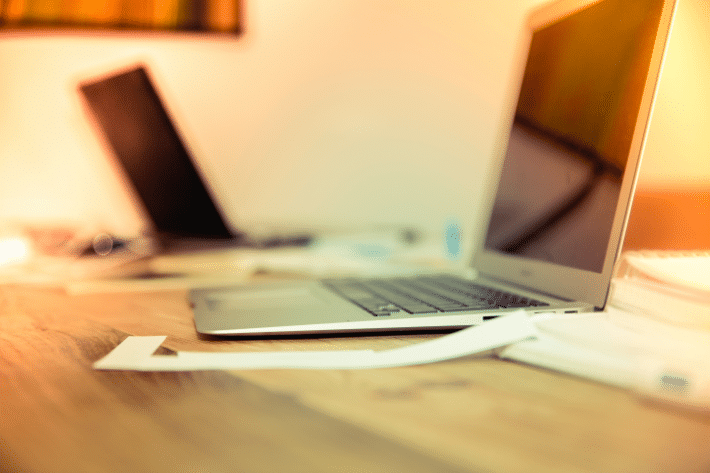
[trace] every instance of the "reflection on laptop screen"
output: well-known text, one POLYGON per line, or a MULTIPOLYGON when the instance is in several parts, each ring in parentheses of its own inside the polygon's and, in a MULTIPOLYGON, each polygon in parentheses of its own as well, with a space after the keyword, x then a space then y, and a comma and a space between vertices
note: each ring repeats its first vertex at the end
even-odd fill
POLYGON ((568 18, 534 31, 503 168, 485 243, 486 249, 601 273, 620 189, 663 5, 662 0, 603 0, 568 18))

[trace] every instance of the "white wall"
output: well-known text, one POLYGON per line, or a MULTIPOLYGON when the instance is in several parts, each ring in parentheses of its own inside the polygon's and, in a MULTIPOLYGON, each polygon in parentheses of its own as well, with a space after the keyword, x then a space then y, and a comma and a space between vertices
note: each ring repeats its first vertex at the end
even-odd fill
POLYGON ((710 183, 710 2, 706 0, 679 0, 675 25, 670 39, 663 74, 659 88, 653 119, 650 126, 645 158, 642 165, 639 186, 650 188, 692 189, 696 188, 709 189, 710 183))
MULTIPOLYGON (((516 40, 525 10, 540 0, 507 0, 503 2, 462 2, 375 0, 319 1, 245 0, 247 34, 237 39, 65 35, 0 37, 0 220, 96 222, 110 229, 129 231, 139 226, 136 214, 81 109, 75 90, 77 80, 142 60, 150 65, 181 129, 233 225, 247 228, 260 222, 306 226, 351 226, 387 223, 408 224, 439 232, 452 216, 470 227, 478 207, 512 64, 516 40)), ((702 185, 710 176, 707 138, 710 134, 707 85, 710 80, 710 17, 706 0, 682 0, 649 139, 641 186, 702 185)))

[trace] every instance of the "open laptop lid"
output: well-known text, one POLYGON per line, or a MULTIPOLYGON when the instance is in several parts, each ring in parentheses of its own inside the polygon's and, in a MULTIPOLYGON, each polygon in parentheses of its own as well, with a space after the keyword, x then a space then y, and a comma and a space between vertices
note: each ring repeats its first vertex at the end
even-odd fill
POLYGON ((509 120, 499 146, 504 159, 499 170, 501 177, 490 197, 491 210, 486 232, 474 252, 472 264, 481 274, 567 299, 590 303, 599 308, 605 305, 615 260, 620 250, 675 7, 675 0, 605 0, 597 1, 563 0, 537 9, 529 17, 518 83, 511 97, 509 120))
POLYGON ((131 184, 158 237, 167 241, 173 238, 190 238, 231 239, 240 235, 229 229, 211 196, 207 186, 200 175, 154 86, 145 66, 137 66, 80 84, 79 89, 97 124, 131 184))

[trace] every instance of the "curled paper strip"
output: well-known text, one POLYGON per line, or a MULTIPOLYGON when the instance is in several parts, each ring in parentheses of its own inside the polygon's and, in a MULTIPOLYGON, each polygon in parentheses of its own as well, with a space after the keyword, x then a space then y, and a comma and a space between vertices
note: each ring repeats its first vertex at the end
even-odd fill
POLYGON ((179 352, 175 355, 153 355, 166 336, 128 337, 105 357, 95 363, 93 368, 104 370, 167 371, 222 370, 289 369, 366 369, 392 367, 431 363, 461 357, 491 350, 537 336, 537 330, 529 317, 522 312, 516 312, 435 339, 399 348, 379 351, 367 350, 280 352, 243 352, 239 353, 179 352))

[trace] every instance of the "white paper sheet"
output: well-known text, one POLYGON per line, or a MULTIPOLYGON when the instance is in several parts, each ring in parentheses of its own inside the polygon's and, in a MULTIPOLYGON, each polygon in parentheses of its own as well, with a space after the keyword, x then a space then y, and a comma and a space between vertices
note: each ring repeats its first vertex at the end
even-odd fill
MULTIPOLYGON (((430 363, 495 350, 498 356, 575 375, 632 390, 644 397, 688 408, 710 411, 710 376, 701 353, 707 353, 707 343, 700 343, 701 351, 674 350, 673 340, 665 340, 645 331, 633 330, 611 323, 609 313, 579 314, 575 316, 550 314, 528 315, 521 311, 435 339, 399 348, 381 351, 365 350, 331 351, 216 353, 208 352, 179 352, 175 355, 154 355, 166 336, 128 337, 105 357, 93 364, 97 370, 160 371, 287 369, 371 369, 430 363), (677 354, 669 359, 668 352, 677 354), (686 359, 677 358, 682 352, 686 359)), ((667 339, 673 333, 666 329, 662 332, 667 339)))
POLYGON ((94 364, 94 368, 104 370, 165 371, 283 369, 366 369, 404 366, 429 363, 480 353, 537 336, 537 331, 530 317, 522 311, 488 321, 478 326, 470 327, 436 339, 399 348, 379 351, 367 350, 284 352, 213 353, 209 352, 179 352, 175 355, 153 355, 166 337, 128 337, 109 354, 94 364))
POLYGON ((654 321, 648 318, 609 307, 606 312, 566 315, 541 315, 532 317, 539 333, 536 338, 522 341, 505 347, 498 351, 498 356, 574 375, 631 390, 644 397, 689 408, 710 411, 710 333, 702 333, 654 321))

